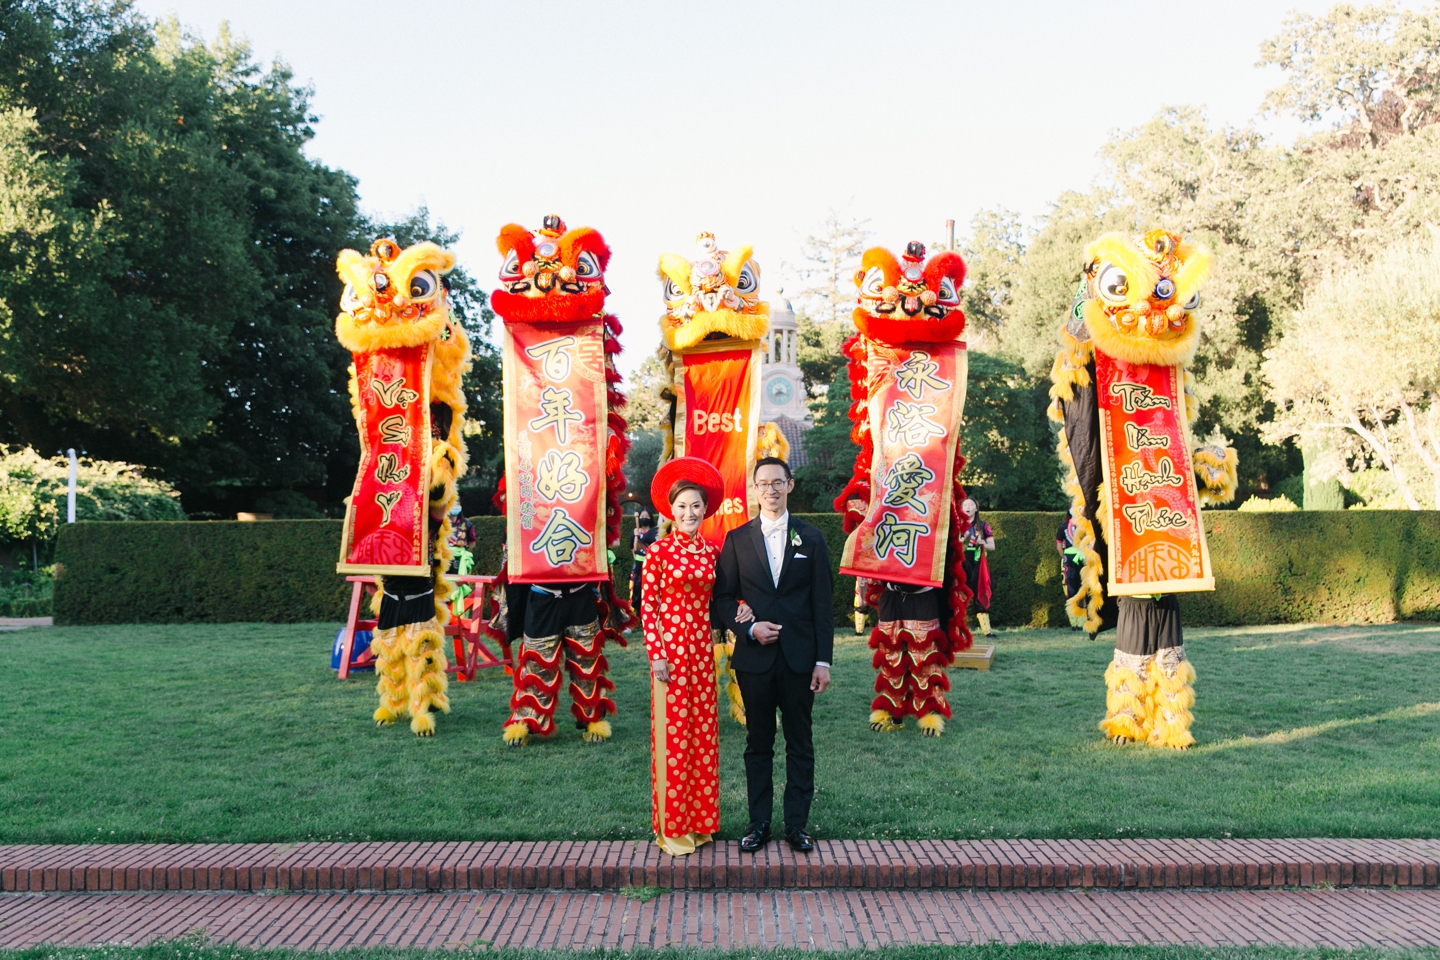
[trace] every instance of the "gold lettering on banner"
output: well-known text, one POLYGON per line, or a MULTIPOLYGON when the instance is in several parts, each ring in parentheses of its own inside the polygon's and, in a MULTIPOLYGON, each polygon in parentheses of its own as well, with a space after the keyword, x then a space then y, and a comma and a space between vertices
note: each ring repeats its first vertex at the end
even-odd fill
POLYGON ((1124 570, 1124 581, 1128 583, 1184 580, 1199 576, 1200 572, 1190 552, 1176 544, 1162 542, 1149 544, 1127 558, 1124 570))
POLYGON ((932 437, 945 435, 945 430, 927 418, 939 411, 933 404, 913 404, 898 400, 893 407, 886 412, 885 440, 890 443, 903 443, 910 448, 922 446, 932 437))
POLYGON ((1189 525, 1190 521, 1186 513, 1163 506, 1159 507, 1149 503, 1124 505, 1121 512, 1129 522, 1134 533, 1138 535, 1148 530, 1155 530, 1159 531, 1183 528, 1189 525))
POLYGON ((1182 487, 1185 479, 1176 472, 1170 458, 1163 456, 1158 459, 1157 470, 1153 472, 1144 470, 1142 464, 1137 460, 1123 465, 1120 476, 1120 483, 1125 492, 1130 495, 1147 492, 1157 486, 1165 486, 1182 487))
POLYGON ((909 453, 894 462, 881 482, 887 491, 883 498, 883 504, 891 506, 908 506, 923 515, 928 513, 927 505, 918 498, 918 493, 927 484, 936 478, 934 472, 927 467, 918 455, 909 453))
POLYGON ((379 493, 375 496, 375 502, 381 508, 383 513, 382 526, 387 526, 390 522, 391 512, 402 496, 402 491, 387 491, 379 493))
POLYGON ((1151 434, 1148 428, 1139 426, 1133 423, 1125 422, 1124 427, 1126 447, 1134 453, 1149 448, 1168 448, 1170 444, 1170 438, 1164 435, 1156 436, 1151 434))
POLYGON ((575 349, 578 340, 573 336, 566 336, 539 343, 525 349, 526 355, 532 359, 541 360, 541 367, 546 376, 553 381, 563 381, 568 378, 571 370, 571 352, 575 349))
POLYGON ((531 545, 530 550, 534 553, 543 553, 552 565, 559 565, 571 563, 580 548, 589 546, 593 542, 593 538, 561 508, 556 507, 553 511, 541 533, 531 545))
POLYGON ((950 384, 946 381, 935 376, 940 367, 927 352, 918 350, 912 352, 909 358, 894 371, 895 379, 898 386, 916 400, 921 399, 925 388, 941 391, 949 388, 950 384))
POLYGON ((406 425, 404 418, 400 415, 393 415, 381 421, 378 427, 379 436, 382 443, 408 445, 412 435, 412 428, 406 425))
POLYGON ((386 453, 378 455, 374 478, 377 483, 384 485, 400 483, 410 475, 410 465, 399 466, 398 454, 392 453, 386 453))
POLYGON ((405 378, 401 377, 393 381, 386 382, 376 378, 372 378, 371 387, 379 399, 382 406, 389 408, 399 406, 403 409, 407 408, 409 404, 417 399, 419 395, 416 391, 404 388, 405 378))
POLYGON ((909 521, 901 521, 894 513, 885 513, 876 528, 874 546, 878 559, 885 559, 893 551, 897 560, 907 567, 913 566, 916 560, 921 539, 930 533, 929 525, 921 522, 909 521))
POLYGON ((572 504, 579 501, 591 478, 583 469, 583 459, 578 453, 571 451, 562 453, 552 449, 538 462, 534 488, 547 501, 561 500, 572 504))
POLYGON ((559 443, 564 444, 568 442, 568 430, 571 423, 584 421, 583 413, 573 409, 573 396, 570 390, 547 387, 542 392, 539 405, 542 412, 541 416, 532 419, 527 423, 531 430, 542 430, 547 427, 554 427, 556 437, 559 443))
POLYGON ((1170 409, 1172 404, 1169 398, 1155 394, 1149 386, 1143 384, 1127 382, 1116 382, 1111 384, 1109 391, 1111 395, 1120 398, 1124 412, 1128 413, 1159 408, 1170 409))

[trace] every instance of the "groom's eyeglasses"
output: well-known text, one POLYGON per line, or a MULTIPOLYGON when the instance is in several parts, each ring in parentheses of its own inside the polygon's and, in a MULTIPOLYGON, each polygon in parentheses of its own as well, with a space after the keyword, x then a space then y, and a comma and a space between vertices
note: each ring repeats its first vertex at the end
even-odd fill
POLYGON ((786 478, 785 480, 765 481, 755 481, 754 484, 757 489, 761 491, 778 491, 783 490, 790 481, 786 478))

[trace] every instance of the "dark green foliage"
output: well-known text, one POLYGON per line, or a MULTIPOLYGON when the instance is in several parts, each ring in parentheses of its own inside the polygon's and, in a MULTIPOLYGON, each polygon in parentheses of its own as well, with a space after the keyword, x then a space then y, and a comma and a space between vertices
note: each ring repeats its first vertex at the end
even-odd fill
MULTIPOLYGON (((79 523, 62 528, 56 552, 55 610, 60 623, 287 622, 343 620, 350 592, 334 570, 341 535, 338 521, 274 521, 266 523, 79 523)), ((1204 515, 1218 590, 1188 596, 1181 601, 1187 626, 1319 622, 1376 622, 1440 618, 1440 512, 1354 511, 1255 513, 1211 510, 1204 515)), ((1032 512, 982 513, 995 530, 997 549, 989 557, 994 589, 992 617, 997 626, 1066 626, 1055 536, 1064 514, 1032 512)), ((838 628, 849 622, 855 581, 837 575, 844 539, 839 514, 803 514, 826 536, 835 573, 834 606, 838 628)), ((504 532, 503 517, 477 517, 477 571, 495 573, 504 532)), ((627 591, 633 518, 625 519, 616 552, 617 588, 627 591)))
POLYGON ((970 351, 961 448, 967 462, 960 479, 983 510, 1063 510, 1067 504, 1061 488, 1054 436, 1045 413, 1049 403, 1049 378, 1030 375, 1020 363, 995 355, 970 351))
POLYGON ((823 405, 812 428, 802 434, 801 440, 808 462, 796 470, 797 490, 812 509, 830 510, 834 501, 852 477, 858 448, 851 440, 850 435, 853 424, 848 415, 852 402, 848 364, 842 363, 833 370, 823 405))
MULTIPOLYGON (((71 445, 97 457, 144 465, 180 489, 189 515, 225 516, 265 507, 292 517, 336 515, 352 483, 358 449, 346 388, 348 356, 332 332, 341 290, 333 262, 342 247, 365 249, 377 234, 392 234, 406 245, 426 238, 445 244, 457 239, 423 209, 395 223, 376 222, 358 212, 355 179, 305 156, 312 131, 311 94, 280 64, 265 69, 224 28, 208 47, 170 22, 152 23, 123 1, 24 0, 0 4, 0 179, 12 193, 18 220, 0 231, 0 322, 8 332, 0 348, 0 443, 30 444, 44 455, 71 445)), ((477 362, 464 387, 479 431, 467 437, 474 474, 467 481, 477 504, 488 502, 501 461, 499 355, 488 343, 490 315, 478 283, 458 269, 449 276, 453 304, 471 335, 477 362)))
POLYGON ((650 487, 658 467, 664 443, 660 429, 637 429, 630 434, 631 444, 624 466, 624 474, 626 481, 626 501, 632 498, 643 506, 653 510, 650 497, 650 487))

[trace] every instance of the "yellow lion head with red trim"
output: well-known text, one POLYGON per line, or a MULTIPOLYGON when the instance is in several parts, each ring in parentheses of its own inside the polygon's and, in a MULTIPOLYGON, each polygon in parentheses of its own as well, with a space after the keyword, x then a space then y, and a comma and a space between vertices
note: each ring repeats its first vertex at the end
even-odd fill
POLYGON ((689 258, 673 253, 662 254, 657 273, 662 282, 666 309, 661 325, 666 345, 670 350, 685 350, 705 340, 759 340, 768 330, 769 306, 760 300, 760 266, 752 257, 752 248, 746 244, 733 251, 720 250, 713 234, 704 231, 696 238, 696 253, 689 258))

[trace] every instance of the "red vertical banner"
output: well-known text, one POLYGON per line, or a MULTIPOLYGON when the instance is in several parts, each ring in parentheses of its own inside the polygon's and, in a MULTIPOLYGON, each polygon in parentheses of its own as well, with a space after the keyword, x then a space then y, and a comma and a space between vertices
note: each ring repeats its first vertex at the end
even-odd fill
POLYGON ((916 585, 941 586, 945 574, 946 544, 953 498, 952 468, 960 435, 966 388, 967 358, 965 344, 960 341, 891 345, 867 339, 866 385, 867 409, 874 446, 870 483, 872 493, 866 516, 847 539, 841 559, 841 574, 916 585))
POLYGON ((343 574, 430 575, 427 511, 430 439, 429 394, 430 346, 421 345, 354 354, 357 395, 357 423, 361 448, 360 467, 346 508, 338 572, 343 574))
POLYGON ((606 484, 607 405, 602 325, 598 318, 579 322, 504 323, 503 362, 507 494, 512 505, 507 512, 508 576, 515 583, 583 582, 604 579, 608 574, 605 506, 606 484))
POLYGON ((1109 593, 1117 596, 1214 590, 1214 581, 1201 517, 1188 436, 1184 423, 1183 373, 1181 367, 1124 363, 1097 350, 1095 354, 1103 471, 1109 512, 1107 573, 1109 593))
POLYGON ((739 347, 729 343, 726 349, 692 351, 680 357, 683 385, 676 412, 676 437, 676 456, 693 456, 714 464, 722 478, 724 498, 718 510, 702 523, 699 533, 718 548, 722 546, 727 533, 749 520, 747 501, 748 469, 755 456, 760 412, 759 343, 747 342, 739 347))

